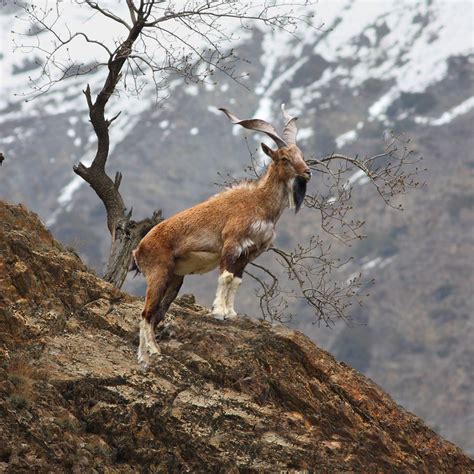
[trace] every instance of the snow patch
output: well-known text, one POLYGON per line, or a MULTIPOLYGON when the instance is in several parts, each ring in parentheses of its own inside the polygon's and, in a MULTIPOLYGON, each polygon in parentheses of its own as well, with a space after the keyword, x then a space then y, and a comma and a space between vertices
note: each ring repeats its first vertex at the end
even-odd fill
MULTIPOLYGON (((467 56, 474 51, 473 42, 465 40, 472 37, 472 3, 467 1, 451 2, 440 0, 424 2, 401 1, 395 4, 387 0, 369 2, 361 0, 344 0, 337 1, 321 0, 314 5, 306 7, 306 11, 313 9, 316 18, 324 20, 327 33, 322 37, 302 25, 297 34, 302 43, 296 43, 280 33, 265 33, 262 45, 264 73, 255 93, 262 96, 257 111, 267 119, 271 119, 269 103, 275 103, 290 79, 293 71, 305 63, 300 48, 311 44, 314 53, 321 56, 329 63, 320 78, 307 86, 291 89, 291 105, 301 110, 325 93, 331 82, 337 81, 352 89, 352 94, 357 95, 361 86, 369 79, 375 79, 392 84, 390 89, 369 107, 368 119, 388 123, 386 112, 389 106, 404 92, 422 92, 447 76, 449 58, 455 56, 467 56), (280 64, 290 64, 290 68, 279 70, 280 64), (427 18, 428 22, 412 20, 416 17, 427 18), (457 13, 462 9, 467 12, 463 16, 457 13), (383 36, 379 36, 381 28, 386 30, 383 36)), ((332 103, 329 99, 320 109, 330 108, 332 103)))
POLYGON ((370 181, 370 179, 363 170, 359 170, 354 173, 354 174, 350 176, 344 185, 345 189, 349 188, 352 184, 357 184, 361 185, 366 183, 370 181))
POLYGON ((382 96, 375 102, 371 105, 368 111, 369 121, 379 120, 380 121, 385 121, 386 117, 385 113, 390 105, 399 97, 400 93, 399 89, 396 87, 392 87, 387 93, 382 96))
POLYGON ((194 84, 187 86, 184 90, 186 94, 193 96, 197 96, 199 92, 198 86, 194 84))
POLYGON ((474 108, 474 97, 469 98, 460 104, 443 113, 440 117, 436 119, 427 117, 418 116, 414 119, 416 123, 428 125, 433 126, 440 126, 449 123, 457 117, 467 113, 474 108))
POLYGON ((5 144, 9 144, 13 142, 14 142, 15 138, 16 137, 12 136, 13 135, 1 138, 0 139, 0 143, 5 144))
POLYGON ((308 127, 304 128, 302 128, 298 129, 298 135, 297 133, 298 140, 302 141, 306 140, 312 136, 314 134, 312 129, 308 127))
POLYGON ((392 262, 394 257, 389 257, 385 259, 381 257, 377 257, 371 260, 370 260, 362 265, 361 269, 364 270, 371 270, 376 268, 380 268, 381 269, 385 267, 390 263, 392 262))
POLYGON ((352 130, 340 135, 335 139, 337 148, 341 148, 348 143, 350 143, 354 141, 357 137, 358 136, 356 131, 355 130, 352 130))
POLYGON ((368 270, 373 268, 380 264, 382 262, 382 258, 380 257, 376 257, 376 258, 362 265, 362 269, 364 270, 368 270))
POLYGON ((207 109, 210 112, 216 115, 222 115, 222 113, 217 107, 213 106, 208 106, 207 109))
POLYGON ((379 268, 383 268, 393 261, 393 258, 395 257, 388 257, 379 264, 379 268))
POLYGON ((71 201, 74 194, 81 186, 85 181, 79 176, 75 176, 67 185, 63 187, 57 200, 58 204, 63 205, 67 204, 71 201))
POLYGON ((195 127, 192 128, 192 130, 191 128, 189 133, 192 135, 197 135, 199 132, 199 128, 195 127))

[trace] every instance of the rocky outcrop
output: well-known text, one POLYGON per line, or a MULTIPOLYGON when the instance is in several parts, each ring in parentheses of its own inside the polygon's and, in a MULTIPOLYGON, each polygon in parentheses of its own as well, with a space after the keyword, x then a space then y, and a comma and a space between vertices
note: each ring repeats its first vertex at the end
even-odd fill
POLYGON ((191 296, 183 296, 172 307, 160 336, 161 354, 145 372, 136 362, 137 326, 143 302, 118 291, 88 271, 75 254, 56 243, 37 217, 22 206, 0 204, 0 415, 0 469, 12 472, 221 472, 257 471, 388 472, 468 472, 474 470, 474 463, 457 448, 426 427, 421 420, 399 407, 375 384, 315 346, 306 336, 283 327, 241 317, 231 321, 215 321, 207 309, 195 304, 191 296))

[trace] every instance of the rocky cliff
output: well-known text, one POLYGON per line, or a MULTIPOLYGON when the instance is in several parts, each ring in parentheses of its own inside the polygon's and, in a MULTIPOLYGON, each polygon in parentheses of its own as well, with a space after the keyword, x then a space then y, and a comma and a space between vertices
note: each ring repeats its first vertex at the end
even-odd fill
POLYGON ((136 363, 137 324, 143 301, 116 290, 91 273, 74 253, 58 244, 36 216, 22 206, 0 205, 0 441, 0 471, 15 472, 222 472, 296 470, 300 471, 363 472, 467 472, 474 469, 474 463, 457 448, 426 427, 421 420, 399 406, 375 384, 319 348, 299 332, 242 317, 224 322, 214 320, 206 308, 196 305, 191 296, 183 296, 172 307, 161 335, 162 356, 145 372, 136 363))

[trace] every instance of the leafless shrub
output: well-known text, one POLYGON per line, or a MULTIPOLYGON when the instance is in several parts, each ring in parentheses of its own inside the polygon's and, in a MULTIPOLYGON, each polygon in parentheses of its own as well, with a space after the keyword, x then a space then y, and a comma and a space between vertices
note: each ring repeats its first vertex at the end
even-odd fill
MULTIPOLYGON (((301 242, 292 250, 273 247, 267 251, 273 254, 276 265, 267 266, 255 263, 246 272, 257 284, 257 294, 263 318, 275 321, 287 321, 293 317, 288 300, 303 300, 313 313, 313 322, 329 326, 339 319, 346 320, 350 305, 361 304, 368 294, 366 290, 374 280, 365 280, 360 272, 345 280, 340 271, 352 258, 342 260, 335 257, 332 251, 332 238, 346 245, 354 240, 364 238, 363 229, 366 221, 353 217, 353 195, 355 178, 370 182, 386 205, 396 210, 402 210, 402 206, 391 203, 395 198, 411 189, 421 187, 419 176, 423 159, 410 146, 410 140, 389 132, 385 137, 384 151, 376 155, 363 158, 332 154, 319 159, 313 158, 306 161, 314 171, 318 193, 306 195, 305 206, 316 213, 323 235, 313 235, 305 242, 301 242)), ((251 178, 258 177, 262 168, 254 152, 247 143, 251 161, 245 170, 251 178)), ((224 185, 231 185, 235 181, 229 176, 224 176, 224 185)))

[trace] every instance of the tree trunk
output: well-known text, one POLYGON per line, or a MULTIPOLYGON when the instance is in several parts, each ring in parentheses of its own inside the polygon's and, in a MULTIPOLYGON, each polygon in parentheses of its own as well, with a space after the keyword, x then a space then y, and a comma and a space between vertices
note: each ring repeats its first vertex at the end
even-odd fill
POLYGON ((155 211, 152 217, 138 222, 131 220, 128 216, 120 220, 116 225, 106 268, 104 279, 120 289, 123 284, 129 270, 133 250, 148 231, 162 220, 161 215, 161 211, 155 211))
MULTIPOLYGON (((119 288, 123 285, 130 265, 132 251, 147 232, 155 225, 161 221, 161 211, 155 211, 152 217, 138 222, 131 220, 131 212, 126 213, 126 207, 119 190, 122 177, 121 173, 117 172, 113 181, 105 170, 109 152, 109 128, 113 121, 117 119, 120 113, 110 119, 105 119, 105 108, 121 77, 122 66, 131 54, 133 45, 143 29, 145 21, 143 17, 142 6, 139 12, 140 18, 135 21, 128 36, 110 57, 108 63, 108 74, 103 86, 93 101, 89 84, 84 91, 89 110, 89 116, 98 140, 96 155, 89 168, 81 163, 73 167, 75 173, 82 177, 94 190, 104 204, 107 214, 107 225, 111 234, 112 242, 105 273, 104 279, 119 288)), ((95 4, 94 9, 102 10, 95 4)), ((147 8, 151 8, 153 1, 147 8)))

